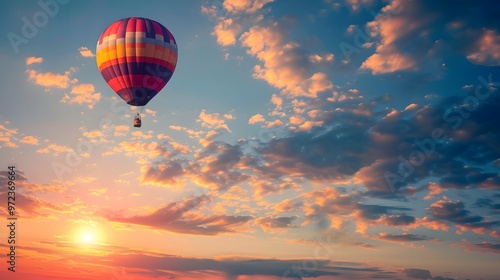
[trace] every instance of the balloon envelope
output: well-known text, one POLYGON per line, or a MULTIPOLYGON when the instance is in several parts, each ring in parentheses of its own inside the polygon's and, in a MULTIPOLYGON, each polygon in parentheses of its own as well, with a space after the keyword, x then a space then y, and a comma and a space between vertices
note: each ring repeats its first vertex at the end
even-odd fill
POLYGON ((131 17, 116 21, 106 28, 99 38, 96 49, 96 60, 99 71, 111 88, 130 105, 139 106, 144 106, 163 88, 173 75, 177 62, 177 44, 171 32, 161 24, 153 20, 137 17, 131 17))

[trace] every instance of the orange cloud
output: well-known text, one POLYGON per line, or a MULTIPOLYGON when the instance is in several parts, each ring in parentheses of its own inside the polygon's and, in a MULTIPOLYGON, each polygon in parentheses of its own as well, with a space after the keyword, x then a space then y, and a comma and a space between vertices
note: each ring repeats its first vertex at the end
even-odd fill
POLYGON ((130 129, 129 126, 125 125, 119 125, 114 127, 114 133, 113 135, 117 137, 124 136, 128 133, 129 129, 130 129))
POLYGON ((80 84, 74 86, 69 94, 65 94, 65 96, 59 101, 63 103, 76 104, 87 104, 88 108, 92 109, 95 104, 101 99, 101 93, 95 93, 93 84, 80 84))
POLYGON ((254 13, 262 8, 265 4, 273 2, 275 0, 224 0, 223 5, 224 8, 228 11, 232 13, 246 13, 250 14, 254 13))
POLYGON ((100 138, 104 136, 104 134, 99 130, 95 130, 88 132, 84 132, 83 135, 84 137, 91 138, 100 138))
MULTIPOLYGON (((373 75, 379 74, 390 73, 402 70, 413 69, 417 66, 415 60, 407 54, 401 53, 395 45, 395 41, 402 36, 422 26, 426 21, 414 21, 410 18, 400 16, 398 17, 394 16, 392 17, 378 17, 373 21, 368 23, 367 25, 371 30, 371 37, 380 36, 380 41, 377 46, 376 53, 367 58, 362 64, 360 69, 371 70, 373 75)), ((399 9, 401 9, 399 1, 394 1, 381 10, 386 14, 397 14, 399 9)))
POLYGON ((173 141, 170 141, 169 144, 177 151, 181 153, 187 153, 191 152, 190 148, 189 147, 178 143, 173 141))
POLYGON ((43 58, 41 57, 27 57, 26 60, 26 64, 27 66, 33 64, 37 63, 41 63, 43 62, 43 58))
POLYGON ((225 119, 232 119, 231 115, 226 114, 222 116, 218 113, 212 113, 214 114, 207 113, 204 109, 200 112, 198 121, 196 122, 201 122, 202 126, 215 129, 224 129, 230 132, 232 132, 231 131, 225 123, 225 119))
POLYGON ((119 143, 121 150, 125 152, 125 155, 130 156, 142 155, 146 156, 150 158, 154 158, 161 155, 166 157, 170 153, 162 146, 156 142, 147 143, 129 142, 124 141, 124 142, 119 143))
POLYGON ((234 20, 229 18, 221 21, 214 27, 214 32, 213 30, 212 35, 216 36, 217 40, 217 44, 218 43, 223 46, 234 45, 236 42, 236 36, 241 30, 241 26, 238 24, 234 22, 234 20))
POLYGON ((22 143, 30 145, 38 145, 39 143, 38 139, 33 136, 27 136, 23 137, 20 141, 22 143))
POLYGON ((249 119, 248 124, 253 124, 261 122, 265 122, 264 116, 260 114, 256 114, 254 115, 249 119))
POLYGON ((332 62, 334 58, 334 55, 330 53, 324 54, 326 55, 321 56, 317 54, 311 55, 309 56, 309 60, 313 63, 317 63, 317 64, 321 63, 332 62))
POLYGON ((73 149, 69 148, 68 147, 55 144, 50 144, 45 148, 36 150, 37 153, 48 153, 53 152, 54 154, 54 156, 56 156, 60 153, 66 153, 73 152, 73 149))
POLYGON ((429 192, 424 198, 424 200, 428 200, 432 199, 437 195, 441 194, 443 190, 440 186, 435 183, 431 182, 428 186, 429 192))
POLYGON ((10 137, 11 137, 16 134, 17 134, 17 129, 9 129, 5 127, 2 125, 0 125, 0 143, 3 142, 3 143, 0 147, 5 147, 16 148, 19 146, 18 145, 11 141, 10 137))
POLYGON ((277 119, 271 122, 267 122, 266 127, 268 128, 282 126, 284 123, 279 119, 277 119))
POLYGON ((156 116, 157 113, 158 112, 150 109, 146 109, 145 111, 148 115, 149 114, 153 116, 156 116))
POLYGON ((81 46, 78 50, 80 53, 82 57, 92 57, 96 56, 92 53, 92 51, 86 47, 81 46))
POLYGON ((26 72, 28 75, 28 81, 31 81, 40 86, 45 87, 50 87, 61 88, 65 89, 69 87, 71 81, 69 77, 71 72, 67 71, 63 74, 53 73, 49 72, 41 73, 31 69, 27 69, 26 72))
POLYGON ((243 46, 248 48, 247 52, 262 61, 264 65, 255 65, 253 77, 264 80, 276 88, 282 89, 284 94, 289 94, 293 96, 300 96, 315 97, 318 92, 333 88, 332 84, 324 73, 318 72, 309 76, 307 70, 302 61, 307 58, 305 53, 300 44, 293 42, 287 43, 279 26, 276 24, 269 27, 255 26, 251 28, 246 32, 241 35, 240 40, 243 46))

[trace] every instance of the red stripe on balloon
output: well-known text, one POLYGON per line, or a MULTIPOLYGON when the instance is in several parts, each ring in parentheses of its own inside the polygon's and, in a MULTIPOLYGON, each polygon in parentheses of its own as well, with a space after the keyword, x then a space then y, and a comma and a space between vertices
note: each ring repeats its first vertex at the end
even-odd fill
POLYGON ((124 89, 136 87, 140 87, 154 90, 158 92, 164 87, 166 83, 163 79, 146 75, 124 75, 122 76, 116 77, 112 79, 107 82, 110 86, 115 92, 124 89), (119 82, 119 78, 126 76, 131 80, 131 86, 125 86, 119 82))

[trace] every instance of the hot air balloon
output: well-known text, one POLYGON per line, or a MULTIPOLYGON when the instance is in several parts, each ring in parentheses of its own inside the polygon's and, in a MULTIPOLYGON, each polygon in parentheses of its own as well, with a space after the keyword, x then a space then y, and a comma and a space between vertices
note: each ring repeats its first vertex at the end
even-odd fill
MULTIPOLYGON (((176 41, 170 31, 160 23, 150 19, 138 17, 131 17, 119 20, 111 24, 103 31, 98 40, 96 50, 96 58, 97 66, 101 74, 110 87, 128 104, 132 106, 139 106, 141 111, 145 105, 158 94, 161 89, 165 86, 172 76, 177 64, 178 52, 176 41)), ((140 113, 138 112, 134 120, 134 127, 141 127, 140 113)))

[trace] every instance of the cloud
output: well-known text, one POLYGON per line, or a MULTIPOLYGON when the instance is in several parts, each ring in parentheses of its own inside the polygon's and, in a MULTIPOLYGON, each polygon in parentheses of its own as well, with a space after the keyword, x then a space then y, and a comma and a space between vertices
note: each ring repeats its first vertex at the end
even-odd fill
POLYGON ((158 112, 150 109, 145 109, 145 111, 146 113, 151 115, 155 117, 157 113, 158 112))
POLYGON ((460 248, 466 251, 473 252, 478 252, 492 254, 500 254, 500 243, 495 243, 484 242, 480 243, 465 243, 453 244, 452 247, 460 248))
POLYGON ((188 197, 179 202, 172 202, 154 211, 153 213, 139 216, 125 217, 115 214, 107 214, 106 217, 109 221, 123 223, 141 225, 163 230, 185 234, 200 235, 216 235, 241 231, 243 226, 247 224, 253 218, 249 216, 238 216, 216 215, 208 216, 201 214, 195 213, 191 211, 202 205, 207 203, 211 200, 207 195, 196 197, 188 197))
POLYGON ((480 233, 484 233, 493 228, 500 226, 500 221, 484 221, 484 217, 477 215, 470 215, 470 211, 465 209, 465 205, 462 201, 458 201, 454 202, 450 200, 440 200, 430 205, 430 206, 426 211, 436 219, 451 222, 461 230, 463 231, 467 230, 471 230, 480 233))
POLYGON ((218 113, 206 113, 206 112, 205 108, 200 112, 198 121, 196 122, 201 122, 203 127, 207 127, 213 129, 224 129, 230 132, 232 131, 230 130, 225 122, 225 120, 229 120, 233 117, 229 114, 225 114, 222 116, 218 113))
POLYGON ((309 59, 308 51, 301 46, 298 42, 286 42, 285 33, 277 22, 269 26, 255 26, 243 33, 239 39, 244 47, 248 48, 247 53, 251 54, 261 61, 264 65, 255 65, 253 77, 264 80, 276 88, 282 89, 282 93, 294 96, 299 96, 316 97, 317 93, 326 90, 332 89, 333 85, 330 81, 325 73, 319 72, 309 73, 309 67, 312 63, 309 59))
POLYGON ((84 57, 93 57, 96 55, 94 54, 93 54, 91 50, 86 47, 81 46, 78 50, 79 51, 81 56, 84 57))
POLYGON ((49 153, 53 152, 53 155, 56 156, 60 153, 68 153, 73 152, 73 149, 69 148, 65 146, 54 144, 50 144, 46 147, 41 149, 36 150, 36 153, 49 153))
MULTIPOLYGON (((164 146, 159 143, 154 141, 149 143, 145 142, 129 141, 123 141, 119 143, 119 147, 116 148, 120 151, 125 152, 125 155, 130 156, 146 156, 149 158, 155 158, 161 156, 165 157, 171 154, 164 146)), ((141 134, 138 136, 140 137, 143 135, 141 134)))
POLYGON ((37 63, 41 63, 43 62, 43 58, 41 57, 27 57, 26 60, 26 64, 27 66, 30 65, 37 63))
POLYGON ((334 60, 334 55, 330 53, 328 53, 321 56, 317 54, 313 54, 309 56, 310 61, 313 63, 317 64, 331 62, 334 60))
POLYGON ((417 269, 411 268, 409 269, 404 269, 403 271, 406 275, 408 277, 418 279, 430 279, 432 278, 431 274, 429 270, 417 269))
POLYGON ((17 129, 11 129, 4 126, 0 124, 0 148, 2 147, 6 147, 15 148, 20 147, 15 143, 13 142, 11 138, 17 134, 17 129))
POLYGON ((419 235, 407 233, 401 234, 391 234, 384 232, 380 233, 377 239, 385 241, 403 243, 409 242, 424 241, 433 240, 433 239, 425 235, 419 235))
MULTIPOLYGON (((382 268, 359 262, 346 262, 317 258, 302 258, 286 259, 231 255, 227 256, 217 256, 213 258, 199 258, 171 255, 155 251, 133 249, 126 247, 103 244, 91 244, 97 255, 89 257, 74 253, 81 245, 63 241, 41 241, 35 246, 19 246, 20 249, 37 252, 41 258, 58 255, 77 262, 82 273, 91 274, 98 279, 109 277, 110 271, 117 267, 123 267, 127 268, 118 274, 112 273, 117 277, 133 278, 137 276, 151 278, 165 277, 172 278, 185 278, 234 279, 238 278, 267 279, 287 278, 292 279, 328 279, 333 277, 344 279, 354 279, 397 278, 398 274, 396 271, 389 271, 382 268), (314 264, 313 268, 306 264, 314 264), (101 268, 96 270, 96 264, 101 268)), ((27 263, 30 263, 32 254, 27 254, 27 263)), ((53 276, 48 272, 49 277, 53 276)))
POLYGON ((381 222, 386 225, 391 226, 405 226, 409 225, 414 224, 416 220, 415 217, 403 214, 399 215, 388 215, 383 217, 381 222))
MULTIPOLYGON (((63 211, 64 207, 60 205, 53 204, 46 201, 33 195, 16 192, 16 200, 15 215, 22 218, 28 218, 32 219, 37 218, 46 218, 50 216, 49 212, 46 210, 55 211, 63 211)), ((7 201, 7 192, 0 192, 0 198, 5 201, 7 201)), ((7 209, 2 210, 7 216, 7 209)))
MULTIPOLYGON (((35 193, 39 194, 42 193, 59 193, 65 191, 67 187, 55 181, 44 184, 31 183, 25 175, 25 174, 22 170, 16 169, 16 179, 15 177, 16 188, 26 194, 35 193)), ((9 176, 8 171, 0 171, 0 184, 6 186, 9 180, 9 176)))
MULTIPOLYGON (((497 50, 500 41, 500 37, 495 30, 499 28, 498 24, 495 20, 495 8, 486 1, 477 1, 470 5, 463 3, 455 5, 453 1, 441 1, 437 2, 429 0, 419 1, 402 1, 394 0, 382 8, 374 20, 366 24, 371 38, 380 39, 376 44, 376 51, 362 63, 360 69, 371 70, 372 74, 382 74, 405 70, 417 70, 424 75, 430 75, 438 78, 442 76, 443 66, 443 58, 448 54, 461 55, 473 63, 483 65, 499 65, 500 59, 500 54, 497 50), (450 5, 453 5, 453 9, 449 9, 450 5), (475 13, 469 13, 472 9, 475 13)), ((368 37, 361 39, 368 41, 368 37)))
POLYGON ((279 213, 287 213, 301 210, 303 205, 303 201, 297 200, 296 201, 288 199, 285 199, 274 206, 274 209, 279 213))
POLYGON ((373 0, 346 0, 347 5, 354 11, 358 11, 360 8, 360 7, 365 5, 368 6, 372 4, 373 2, 373 0))
POLYGON ((101 130, 94 130, 90 131, 85 131, 83 134, 84 137, 90 138, 94 139, 92 138, 102 138, 104 135, 101 130))
POLYGON ((494 30, 484 30, 482 35, 478 39, 470 53, 466 56, 468 60, 475 64, 483 65, 496 66, 500 65, 500 35, 494 30))
POLYGON ((343 193, 331 188, 324 188, 324 189, 305 194, 304 196, 308 199, 304 210, 306 214, 305 217, 310 221, 317 222, 318 226, 325 228, 329 227, 333 223, 337 223, 336 227, 342 227, 342 223, 338 223, 337 220, 349 219, 355 222, 356 230, 361 233, 366 233, 368 226, 385 225, 394 227, 397 226, 406 226, 414 223, 414 219, 410 216, 401 213, 412 210, 410 208, 370 204, 363 204, 359 202, 351 195, 343 193))
MULTIPOLYGON (((397 71, 415 68, 416 64, 414 60, 410 55, 399 50, 393 43, 408 32, 411 32, 415 29, 420 27, 424 22, 421 20, 412 22, 411 20, 401 17, 393 16, 391 17, 387 16, 378 18, 366 25, 373 30, 376 30, 371 32, 371 36, 380 36, 380 41, 376 48, 376 53, 367 58, 362 64, 360 69, 367 69, 372 71, 372 74, 378 74, 391 73, 397 71)), ((408 9, 405 1, 405 6, 402 8, 402 5, 400 1, 392 1, 391 3, 382 9, 383 13, 388 15, 397 14, 399 10, 404 9, 408 9)))
POLYGON ((271 217, 261 218, 258 219, 254 222, 258 225, 265 231, 266 231, 277 229, 290 228, 294 228, 298 227, 292 223, 299 217, 295 216, 292 216, 290 217, 279 217, 275 218, 271 217))
POLYGON ((30 145, 39 145, 39 143, 38 139, 33 136, 27 136, 23 137, 20 141, 22 143, 30 145))
POLYGON ((265 119, 263 115, 259 114, 256 114, 254 115, 249 119, 248 124, 253 124, 261 122, 265 122, 265 119))
POLYGON ((182 175, 185 175, 185 172, 181 164, 175 161, 169 161, 171 162, 166 162, 155 167, 144 167, 141 169, 142 173, 140 179, 142 183, 144 183, 162 186, 176 186, 183 185, 184 181, 182 175))
POLYGON ((236 42, 236 35, 240 32, 242 27, 232 19, 228 18, 219 22, 214 28, 214 30, 211 34, 217 37, 217 43, 223 46, 234 45, 236 42))
POLYGON ((263 6, 274 1, 275 0, 224 0, 223 5, 224 9, 225 9, 229 12, 234 14, 239 13, 246 13, 250 14, 254 13, 263 8, 263 6))
POLYGON ((63 103, 76 104, 87 104, 88 108, 92 109, 95 104, 101 99, 101 93, 96 93, 93 84, 80 84, 74 86, 69 94, 65 94, 65 96, 59 101, 63 103))
POLYGON ((70 75, 70 71, 67 71, 63 74, 54 73, 48 72, 42 73, 31 69, 27 69, 26 72, 28 75, 28 81, 31 81, 40 86, 45 87, 53 87, 58 88, 65 89, 69 87, 71 81, 69 77, 70 75))

